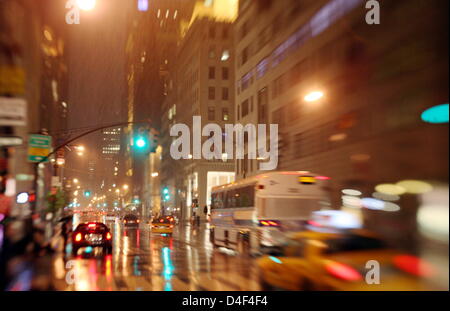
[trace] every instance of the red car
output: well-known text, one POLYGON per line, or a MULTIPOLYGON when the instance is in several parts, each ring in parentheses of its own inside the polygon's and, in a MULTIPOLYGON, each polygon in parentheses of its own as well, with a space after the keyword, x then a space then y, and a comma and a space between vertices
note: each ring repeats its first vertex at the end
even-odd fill
POLYGON ((104 224, 100 222, 89 222, 85 223, 79 224, 75 230, 72 235, 72 253, 75 257, 77 254, 79 249, 83 247, 102 247, 105 254, 112 254, 112 235, 109 228, 104 224))

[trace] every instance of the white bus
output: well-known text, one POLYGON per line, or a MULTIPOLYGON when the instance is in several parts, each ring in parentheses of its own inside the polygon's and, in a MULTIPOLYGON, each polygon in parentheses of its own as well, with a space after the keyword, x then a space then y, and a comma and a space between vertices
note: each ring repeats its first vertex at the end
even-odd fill
POLYGON ((221 186, 213 187, 211 194, 211 241, 214 245, 234 249, 243 253, 258 254, 274 250, 281 246, 285 240, 287 232, 299 231, 304 229, 313 211, 317 211, 323 208, 329 208, 330 202, 330 191, 328 177, 319 175, 304 171, 286 171, 284 172, 270 172, 221 186))

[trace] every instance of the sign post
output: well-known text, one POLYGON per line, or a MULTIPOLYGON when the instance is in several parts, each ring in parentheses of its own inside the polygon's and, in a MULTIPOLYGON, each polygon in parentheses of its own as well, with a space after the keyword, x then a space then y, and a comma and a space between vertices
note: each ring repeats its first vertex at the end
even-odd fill
POLYGON ((51 140, 52 142, 51 136, 42 135, 38 134, 33 134, 29 136, 28 159, 29 162, 48 162, 48 156, 50 152, 51 146, 51 140))

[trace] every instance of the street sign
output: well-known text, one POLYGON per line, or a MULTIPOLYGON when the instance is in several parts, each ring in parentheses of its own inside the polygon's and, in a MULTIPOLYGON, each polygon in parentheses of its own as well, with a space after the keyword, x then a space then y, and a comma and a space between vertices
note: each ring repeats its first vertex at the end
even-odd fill
POLYGON ((26 111, 27 107, 25 99, 18 98, 0 97, 0 126, 26 126, 26 111))
POLYGON ((4 94, 21 95, 25 93, 25 70, 19 66, 11 65, 0 65, 0 94, 4 94))
POLYGON ((51 136, 42 135, 38 134, 33 134, 29 136, 28 159, 28 161, 33 162, 49 162, 47 157, 50 152, 51 146, 51 136))
POLYGON ((20 146, 23 144, 23 140, 21 137, 13 136, 3 136, 1 137, 0 138, 0 147, 9 147, 20 146))

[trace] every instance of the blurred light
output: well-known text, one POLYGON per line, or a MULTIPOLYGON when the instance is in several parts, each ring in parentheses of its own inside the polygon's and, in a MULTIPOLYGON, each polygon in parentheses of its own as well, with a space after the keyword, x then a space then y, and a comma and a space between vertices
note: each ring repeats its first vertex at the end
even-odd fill
POLYGON ((384 208, 385 202, 382 201, 377 199, 371 198, 364 198, 360 200, 363 206, 369 209, 377 210, 381 210, 384 208))
POLYGON ((342 202, 344 206, 351 207, 355 207, 360 208, 362 204, 361 199, 355 196, 344 195, 346 196, 342 196, 342 202))
POLYGON ((332 275, 340 279, 348 281, 357 281, 362 280, 362 275, 356 270, 350 266, 348 265, 336 262, 330 261, 325 266, 326 271, 332 275))
POLYGON ((406 192, 406 190, 405 188, 398 185, 392 184, 380 184, 375 187, 375 190, 380 193, 391 195, 400 195, 406 192))
POLYGON ((269 256, 269 260, 270 259, 275 262, 279 264, 282 264, 282 261, 278 258, 273 256, 269 256))
POLYGON ((76 2, 78 6, 81 10, 88 11, 94 9, 96 4, 96 0, 77 0, 76 2))
POLYGON ((320 180, 330 180, 331 178, 327 176, 315 176, 315 179, 320 180))
POLYGON ((383 211, 392 212, 396 212, 400 210, 400 206, 394 203, 390 202, 384 202, 383 211))
POLYGON ((319 91, 313 91, 305 96, 304 99, 305 101, 310 102, 316 101, 323 97, 324 96, 323 92, 319 91))
POLYGON ((364 162, 370 160, 370 155, 366 154, 355 154, 350 156, 351 160, 358 162, 364 162))
POLYGON ((44 30, 44 34, 45 38, 49 41, 52 41, 53 39, 51 32, 47 29, 44 30))
POLYGON ((85 252, 87 253, 91 253, 93 250, 94 249, 90 246, 88 246, 87 248, 86 246, 85 252))
POLYGON ((425 194, 421 195, 422 204, 419 208, 417 214, 417 221, 420 233, 430 239, 440 241, 448 244, 449 238, 449 194, 448 185, 443 186, 438 186, 432 191, 425 194))
POLYGON ((221 61, 225 61, 229 59, 230 58, 230 54, 229 50, 224 50, 222 53, 221 57, 221 61))
POLYGON ((126 183, 124 186, 123 184, 123 189, 127 190, 128 188, 129 190, 129 187, 126 183))
POLYGON ((343 140, 347 138, 347 134, 343 133, 337 133, 339 134, 335 134, 329 137, 329 140, 332 141, 339 141, 343 140))
POLYGON ((362 192, 357 190, 351 189, 343 189, 342 192, 343 194, 351 196, 359 196, 363 193, 362 192))
POLYGON ((145 147, 146 143, 144 139, 142 138, 138 138, 136 141, 136 143, 137 147, 141 148, 145 147))
POLYGON ((78 183, 80 181, 76 178, 74 178, 73 181, 74 183, 78 183))
POLYGON ((423 181, 415 180, 403 180, 405 181, 401 181, 396 184, 397 185, 404 188, 405 189, 407 193, 414 194, 420 194, 428 192, 432 190, 434 188, 428 183, 423 181))
POLYGON ((421 115, 421 119, 426 122, 435 124, 448 123, 449 121, 449 104, 448 103, 444 104, 443 104, 432 107, 425 110, 421 115))
POLYGON ((397 195, 393 195, 377 192, 375 192, 372 194, 372 198, 373 197, 380 200, 387 201, 398 201, 400 198, 401 197, 397 195))
POLYGON ((393 258, 393 262, 395 266, 403 271, 415 276, 424 277, 429 277, 435 274, 435 271, 431 265, 417 257, 412 255, 398 255, 393 258))
POLYGON ((312 219, 313 217, 313 224, 321 226, 325 226, 340 229, 352 229, 361 228, 362 225, 358 218, 353 214, 344 211, 338 210, 326 210, 320 211, 313 212, 312 219))
POLYGON ((19 204, 23 204, 28 202, 29 198, 29 194, 26 192, 22 192, 18 194, 17 194, 16 198, 16 202, 19 204))
POLYGON ((82 238, 82 234, 81 233, 77 233, 75 237, 75 241, 79 242, 79 240, 80 242, 82 238))
POLYGON ((160 174, 157 172, 153 172, 151 175, 151 177, 156 177, 160 174))
POLYGON ((148 0, 138 0, 138 10, 141 11, 147 11, 148 9, 148 0))
POLYGON ((56 163, 57 165, 61 166, 65 164, 65 159, 63 158, 57 158, 56 163))

